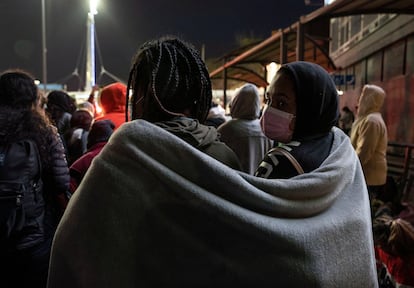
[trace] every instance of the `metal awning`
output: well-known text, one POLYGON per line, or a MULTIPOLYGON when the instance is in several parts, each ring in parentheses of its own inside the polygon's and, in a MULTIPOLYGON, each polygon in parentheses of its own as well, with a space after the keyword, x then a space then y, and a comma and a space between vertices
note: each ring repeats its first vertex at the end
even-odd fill
POLYGON ((331 4, 318 9, 311 13, 300 18, 299 21, 287 28, 275 31, 270 37, 238 55, 229 57, 223 65, 210 73, 214 89, 226 89, 240 86, 240 83, 249 82, 261 87, 267 86, 265 65, 274 62, 281 64, 301 60, 317 63, 326 69, 331 72, 336 69, 335 64, 329 56, 329 40, 330 18, 342 16, 364 14, 394 13, 401 14, 414 14, 414 0, 337 0, 331 4))
MULTIPOLYGON (((319 21, 305 24, 298 22, 287 28, 276 31, 268 38, 250 49, 227 61, 220 67, 209 74, 213 81, 213 85, 217 90, 217 87, 224 88, 225 84, 222 79, 226 78, 237 87, 237 81, 253 83, 260 87, 266 87, 268 84, 266 80, 266 71, 265 66, 272 62, 281 63, 286 63, 298 60, 310 61, 318 64, 330 71, 335 70, 335 66, 329 55, 329 19, 319 21)), ((229 89, 233 84, 228 84, 229 89)))
POLYGON ((385 14, 389 13, 402 14, 414 14, 414 0, 337 0, 331 4, 323 7, 301 18, 304 23, 323 17, 329 17, 329 18, 353 15, 366 14, 385 14))

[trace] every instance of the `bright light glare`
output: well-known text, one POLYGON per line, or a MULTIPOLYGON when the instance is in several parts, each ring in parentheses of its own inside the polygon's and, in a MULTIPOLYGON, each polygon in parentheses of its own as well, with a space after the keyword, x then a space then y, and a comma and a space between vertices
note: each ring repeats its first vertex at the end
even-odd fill
POLYGON ((277 63, 273 62, 272 62, 266 66, 267 72, 267 82, 270 83, 273 78, 280 67, 281 65, 277 63))
POLYGON ((90 13, 94 15, 95 15, 99 12, 97 12, 97 8, 99 0, 90 0, 90 13))
POLYGON ((102 106, 100 106, 96 104, 95 106, 96 112, 97 115, 101 115, 103 111, 101 107, 102 106))

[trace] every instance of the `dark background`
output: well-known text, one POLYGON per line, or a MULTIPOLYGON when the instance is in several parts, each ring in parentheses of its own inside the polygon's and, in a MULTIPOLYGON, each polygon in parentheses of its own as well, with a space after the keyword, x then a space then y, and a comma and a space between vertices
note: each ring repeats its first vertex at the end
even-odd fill
MULTIPOLYGON (((148 1, 132 0, 101 0, 95 17, 97 38, 98 40, 96 54, 98 76, 101 64, 108 71, 126 82, 132 57, 137 49, 144 41, 168 34, 176 35, 192 43, 199 49, 204 45, 206 59, 217 59, 240 46, 243 39, 247 38, 259 40, 269 37, 272 31, 281 28, 285 28, 297 21, 301 15, 305 15, 318 8, 317 6, 306 6, 304 0, 275 1, 267 0, 244 1, 240 0, 212 0, 208 1, 186 0, 152 0, 148 1)), ((66 81, 74 70, 78 67, 82 76, 84 72, 87 22, 89 0, 45 0, 46 5, 47 55, 47 78, 49 83, 66 81)), ((0 0, 0 71, 10 68, 21 68, 27 70, 40 80, 42 76, 42 27, 41 0, 0 0)))

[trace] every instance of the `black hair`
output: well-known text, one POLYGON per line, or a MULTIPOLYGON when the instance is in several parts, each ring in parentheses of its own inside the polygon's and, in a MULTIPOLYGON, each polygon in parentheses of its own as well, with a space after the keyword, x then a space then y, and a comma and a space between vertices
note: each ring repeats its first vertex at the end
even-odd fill
MULTIPOLYGON (((162 37, 162 38, 144 43, 138 50, 134 58, 132 67, 129 76, 127 91, 133 90, 131 98, 131 118, 135 119, 139 117, 151 122, 165 121, 177 116, 187 116, 199 120, 202 124, 207 117, 212 97, 211 82, 206 66, 197 50, 192 47, 192 45, 174 37, 162 37), (142 115, 137 115, 137 102, 142 101, 143 108, 142 115)), ((128 122, 128 110, 129 100, 127 95, 126 112, 126 119, 128 122)))
POLYGON ((71 101, 71 97, 65 92, 61 90, 54 90, 49 93, 47 97, 46 107, 46 112, 49 118, 55 126, 56 126, 65 113, 70 113, 70 114, 74 113, 71 101))
POLYGON ((49 167, 51 162, 53 161, 51 153, 47 150, 57 133, 40 105, 40 94, 32 76, 27 71, 16 69, 3 72, 0 76, 0 144, 8 143, 19 140, 26 139, 31 139, 35 141, 39 149, 43 167, 49 167))
POLYGON ((35 85, 33 76, 27 72, 22 70, 17 69, 15 70, 8 70, 4 72, 0 75, 0 105, 5 106, 10 106, 16 108, 27 108, 32 106, 38 99, 39 93, 36 85, 35 85))

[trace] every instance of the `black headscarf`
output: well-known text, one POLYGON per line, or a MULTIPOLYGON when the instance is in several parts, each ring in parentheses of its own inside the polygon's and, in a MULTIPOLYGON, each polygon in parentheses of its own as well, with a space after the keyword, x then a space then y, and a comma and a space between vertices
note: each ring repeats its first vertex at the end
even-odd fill
POLYGON ((339 116, 338 99, 338 95, 336 87, 332 79, 325 69, 314 63, 298 61, 282 65, 281 72, 287 72, 293 79, 296 92, 296 104, 297 108, 295 130, 293 136, 293 140, 300 140, 313 138, 324 135, 330 131, 332 127, 336 124, 339 116))

